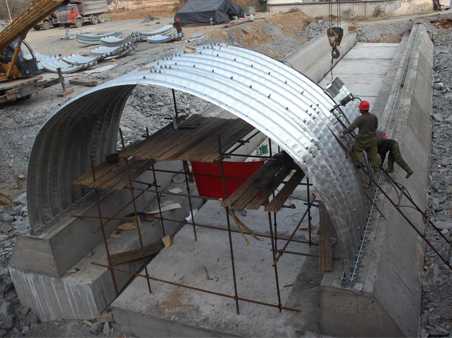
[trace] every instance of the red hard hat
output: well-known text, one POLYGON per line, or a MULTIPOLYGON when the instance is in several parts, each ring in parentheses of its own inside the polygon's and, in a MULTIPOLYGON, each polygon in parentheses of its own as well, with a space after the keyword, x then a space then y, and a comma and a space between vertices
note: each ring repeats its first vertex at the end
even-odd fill
POLYGON ((382 140, 386 140, 390 138, 389 137, 388 135, 384 135, 382 138, 382 140))
POLYGON ((370 106, 368 101, 361 101, 358 108, 361 110, 369 110, 370 106))
POLYGON ((176 20, 178 23, 180 21, 178 17, 176 20))

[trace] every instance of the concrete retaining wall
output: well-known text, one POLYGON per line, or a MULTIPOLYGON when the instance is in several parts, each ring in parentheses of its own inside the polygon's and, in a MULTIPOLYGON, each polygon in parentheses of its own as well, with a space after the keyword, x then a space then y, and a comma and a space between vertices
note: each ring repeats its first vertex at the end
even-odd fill
MULTIPOLYGON (((418 336, 424 248, 424 242, 388 201, 381 194, 377 202, 378 207, 386 217, 386 221, 375 212, 371 230, 361 260, 355 287, 351 289, 340 288, 340 271, 325 275, 321 285, 322 329, 324 333, 339 336, 418 336)), ((432 108, 432 81, 433 47, 424 26, 420 26, 414 42, 408 70, 401 94, 400 105, 396 105, 396 123, 393 131, 388 117, 393 110, 393 100, 400 86, 395 85, 387 103, 382 122, 383 129, 387 129, 390 136, 399 142, 404 159, 411 166, 415 173, 409 180, 405 180, 406 173, 397 166, 395 180, 405 186, 422 210, 427 209, 427 191, 430 145, 431 141, 431 123, 429 114, 432 108)), ((403 210, 422 232, 424 226, 421 215, 413 209, 403 207, 403 210)), ((389 184, 382 179, 383 188, 397 201, 397 196, 389 184)), ((404 71, 400 68, 393 83, 397 84, 404 71)), ((405 205, 410 204, 403 198, 400 204, 405 205)))
MULTIPOLYGON (((432 2, 427 0, 418 0, 404 1, 399 0, 395 1, 367 1, 345 2, 341 2, 341 18, 347 20, 354 19, 387 16, 396 16, 424 11, 432 9, 432 2)), ((329 14, 329 7, 328 3, 322 2, 307 2, 280 0, 270 0, 268 3, 268 10, 273 13, 282 13, 297 9, 310 16, 316 18, 326 18, 329 14)), ((334 4, 333 15, 337 16, 337 10, 334 4)))
POLYGON ((326 33, 319 35, 303 46, 283 59, 283 61, 290 64, 295 69, 307 76, 313 81, 317 83, 321 81, 325 75, 329 72, 332 66, 334 67, 348 52, 356 44, 357 38, 357 33, 348 33, 348 24, 343 23, 344 35, 341 44, 338 48, 340 52, 340 57, 334 61, 333 65, 331 65, 331 48, 327 38, 326 33))

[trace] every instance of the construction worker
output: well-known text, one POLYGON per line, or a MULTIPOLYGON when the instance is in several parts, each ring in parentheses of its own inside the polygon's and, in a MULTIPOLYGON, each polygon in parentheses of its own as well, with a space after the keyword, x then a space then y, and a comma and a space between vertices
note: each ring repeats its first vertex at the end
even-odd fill
POLYGON ((177 17, 176 22, 173 23, 173 27, 176 29, 178 34, 182 33, 182 25, 179 18, 178 19, 177 17))
POLYGON ((340 138, 342 138, 347 134, 358 128, 359 130, 359 134, 354 143, 351 150, 351 156, 363 167, 367 166, 366 165, 361 152, 366 151, 368 160, 370 161, 374 173, 378 170, 379 166, 377 147, 377 138, 376 133, 378 126, 378 118, 369 112, 370 104, 366 101, 361 101, 358 107, 361 115, 354 120, 353 123, 340 134, 340 138))
POLYGON ((394 171, 394 161, 407 173, 406 178, 409 178, 414 172, 403 159, 400 152, 399 145, 395 140, 387 138, 388 139, 382 139, 378 141, 378 153, 381 159, 382 165, 389 151, 388 162, 388 172, 391 173, 394 171))

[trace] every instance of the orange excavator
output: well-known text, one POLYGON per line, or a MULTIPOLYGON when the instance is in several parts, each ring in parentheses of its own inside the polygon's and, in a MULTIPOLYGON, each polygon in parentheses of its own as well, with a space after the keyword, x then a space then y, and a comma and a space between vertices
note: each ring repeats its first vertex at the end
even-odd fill
POLYGON ((37 76, 39 72, 36 59, 32 50, 25 40, 28 33, 34 26, 61 6, 68 4, 70 0, 34 0, 30 6, 18 17, 9 24, 4 30, 0 32, 0 104, 4 102, 24 97, 29 98, 34 93, 52 85, 59 83, 63 84, 64 80, 60 73, 57 79, 50 81, 43 81, 41 76, 37 76), (28 50, 29 57, 26 57, 24 51, 28 50))

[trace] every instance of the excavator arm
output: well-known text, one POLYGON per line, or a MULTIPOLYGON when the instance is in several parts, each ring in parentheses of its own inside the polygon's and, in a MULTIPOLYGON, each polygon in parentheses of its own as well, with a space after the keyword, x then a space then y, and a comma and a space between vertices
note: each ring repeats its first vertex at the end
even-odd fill
POLYGON ((19 39, 19 43, 14 47, 14 51, 10 61, 6 64, 0 60, 0 82, 20 77, 20 73, 15 65, 20 52, 21 43, 26 37, 28 33, 34 26, 61 6, 68 4, 70 0, 34 0, 30 6, 17 18, 8 25, 4 30, 0 32, 0 54, 6 55, 8 46, 10 46, 15 40, 19 39))

